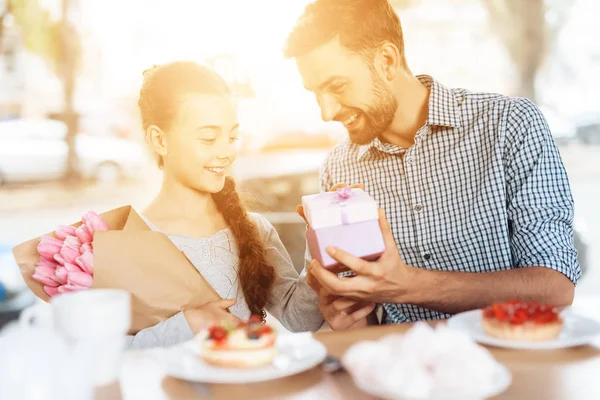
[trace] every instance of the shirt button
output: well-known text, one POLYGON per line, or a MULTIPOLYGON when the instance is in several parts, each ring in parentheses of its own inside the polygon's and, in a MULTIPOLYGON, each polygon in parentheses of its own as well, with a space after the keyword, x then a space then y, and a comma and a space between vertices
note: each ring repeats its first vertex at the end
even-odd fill
POLYGON ((406 162, 410 164, 414 164, 414 158, 410 156, 406 158, 406 162))
POLYGON ((425 261, 429 261, 431 258, 431 254, 429 253, 424 253, 423 256, 422 256, 425 261))
POLYGON ((413 208, 414 211, 416 212, 420 212, 423 208, 424 207, 420 204, 416 204, 413 208))

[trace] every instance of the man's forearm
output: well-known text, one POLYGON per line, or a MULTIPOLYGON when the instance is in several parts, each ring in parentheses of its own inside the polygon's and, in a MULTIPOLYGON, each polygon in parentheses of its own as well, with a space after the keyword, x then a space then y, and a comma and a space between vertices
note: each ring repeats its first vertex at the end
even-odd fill
POLYGON ((545 267, 527 267, 502 271, 483 273, 471 273, 423 270, 416 270, 414 279, 419 281, 410 286, 420 289, 399 295, 398 303, 412 304, 438 311, 452 314, 469 310, 482 308, 496 301, 506 301, 514 299, 519 299, 553 304, 557 306, 566 306, 572 303, 574 292, 574 285, 566 276, 561 273, 545 267))

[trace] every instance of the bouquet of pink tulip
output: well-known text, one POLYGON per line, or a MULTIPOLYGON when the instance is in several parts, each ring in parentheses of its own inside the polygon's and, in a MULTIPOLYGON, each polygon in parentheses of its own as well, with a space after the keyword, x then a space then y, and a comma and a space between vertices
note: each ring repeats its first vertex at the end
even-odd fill
POLYGON ((43 290, 52 297, 60 293, 65 293, 89 288, 93 281, 93 236, 95 231, 108 231, 109 227, 99 215, 92 210, 83 215, 81 224, 78 228, 68 225, 61 225, 54 233, 55 237, 47 236, 42 236, 37 248, 38 253, 40 257, 32 277, 37 281, 43 284, 43 290))
POLYGON ((130 206, 124 206, 99 214, 87 212, 81 220, 71 225, 61 225, 57 230, 29 240, 13 248, 13 253, 25 282, 35 295, 45 301, 67 292, 88 289, 114 288, 127 290, 131 294, 132 314, 131 334, 156 324, 183 310, 196 307, 220 299, 218 294, 184 255, 165 234, 152 230, 130 206))

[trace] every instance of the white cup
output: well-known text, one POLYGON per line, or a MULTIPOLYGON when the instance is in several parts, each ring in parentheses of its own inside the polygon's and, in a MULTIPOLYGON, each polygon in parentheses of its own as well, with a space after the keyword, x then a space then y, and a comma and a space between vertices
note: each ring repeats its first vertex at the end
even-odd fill
POLYGON ((104 386, 117 380, 120 367, 121 358, 125 345, 126 336, 131 324, 131 304, 130 295, 127 291, 115 289, 90 289, 82 291, 62 294, 51 299, 49 304, 40 304, 27 308, 22 312, 19 322, 22 328, 31 328, 40 327, 51 328, 62 336, 70 343, 90 350, 93 358, 92 369, 92 378, 96 386, 104 386))
POLYGON ((90 352, 76 346, 69 346, 62 336, 51 329, 44 328, 28 329, 19 329, 19 324, 13 326, 0 330, 0 399, 39 400, 92 400, 95 386, 91 380, 91 372, 89 368, 91 359, 90 352))

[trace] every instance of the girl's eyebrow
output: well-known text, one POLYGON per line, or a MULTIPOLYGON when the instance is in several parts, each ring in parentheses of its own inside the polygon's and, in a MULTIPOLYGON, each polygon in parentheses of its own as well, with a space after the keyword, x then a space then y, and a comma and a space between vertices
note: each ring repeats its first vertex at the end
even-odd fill
POLYGON ((221 127, 217 125, 206 125, 202 126, 199 126, 195 129, 200 130, 204 129, 211 130, 221 131, 221 127))
MULTIPOLYGON (((221 131, 221 126, 215 125, 203 125, 205 126, 200 126, 195 129, 200 130, 205 129, 210 130, 221 131)), ((231 131, 233 131, 239 128, 239 124, 235 124, 232 128, 231 131)))

